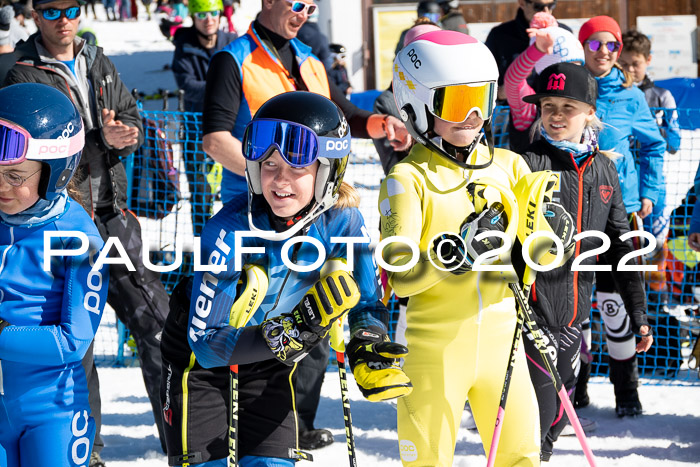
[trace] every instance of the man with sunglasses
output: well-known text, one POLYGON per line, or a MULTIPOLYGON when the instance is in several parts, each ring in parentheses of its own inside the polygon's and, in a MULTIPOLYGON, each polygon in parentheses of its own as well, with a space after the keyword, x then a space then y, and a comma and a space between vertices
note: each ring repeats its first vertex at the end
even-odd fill
MULTIPOLYGON (((174 35, 175 50, 171 67, 178 87, 185 92, 184 99, 186 112, 202 112, 207 71, 211 57, 229 43, 236 39, 237 34, 218 29, 224 7, 222 0, 189 0, 188 8, 193 20, 193 26, 179 28, 174 35)), ((191 194, 192 223, 194 235, 199 236, 206 220, 210 217, 213 194, 206 178, 213 164, 202 149, 199 134, 200 128, 194 121, 188 120, 185 127, 189 134, 183 155, 186 163, 186 172, 191 194)))
POLYGON ((317 7, 312 0, 263 0, 261 11, 247 33, 213 56, 207 76, 203 117, 204 150, 225 167, 222 185, 222 198, 225 203, 231 201, 235 196, 248 192, 244 176, 245 165, 241 150, 241 141, 243 129, 259 107, 270 98, 280 93, 295 90, 306 90, 318 93, 330 98, 340 106, 347 118, 354 136, 367 138, 371 136, 382 137, 387 133, 397 146, 406 148, 410 143, 410 137, 402 122, 395 117, 373 114, 359 109, 348 101, 341 90, 328 82, 326 71, 320 61, 310 53, 310 49, 296 38, 298 31, 317 7))
MULTIPOLYGON (((403 123, 397 117, 375 114, 359 109, 348 101, 342 91, 329 81, 324 66, 297 37, 299 30, 317 8, 312 0, 263 0, 261 12, 245 34, 212 57, 207 77, 203 117, 204 151, 225 167, 222 184, 221 195, 225 204, 235 199, 246 200, 248 188, 245 177, 245 165, 241 145, 244 128, 262 104, 278 94, 295 90, 311 91, 332 99, 342 110, 346 117, 354 137, 388 137, 397 148, 406 150, 412 141, 403 123)), ((317 347, 300 365, 299 381, 307 383, 307 388, 298 389, 300 422, 300 447, 307 449, 322 447, 334 442, 329 430, 314 429, 313 423, 320 396, 320 390, 328 359, 329 347, 325 344, 317 347)))
MULTIPOLYGON (((552 15, 558 0, 518 0, 518 9, 515 19, 496 26, 491 30, 485 42, 486 46, 490 49, 496 60, 499 72, 499 79, 498 83, 499 91, 499 100, 505 100, 504 87, 504 77, 509 65, 530 45, 530 39, 526 30, 530 28, 530 23, 534 15, 539 12, 546 12, 552 15)), ((559 22, 559 26, 571 32, 571 28, 559 22)))
MULTIPOLYGON (((143 128, 135 100, 122 82, 114 65, 103 53, 102 48, 85 43, 77 34, 83 0, 34 0, 32 16, 39 31, 17 45, 17 63, 8 73, 4 85, 29 82, 46 84, 60 90, 71 99, 80 112, 85 128, 85 145, 75 177, 82 196, 82 204, 91 215, 104 239, 117 237, 125 249, 136 270, 130 271, 123 265, 110 265, 108 303, 114 308, 117 315, 128 327, 135 339, 145 383, 159 432, 162 422, 159 391, 160 381, 160 334, 168 309, 168 296, 157 274, 143 266, 141 233, 138 221, 127 209, 127 186, 126 171, 120 159, 131 154, 143 141, 143 128)), ((97 430, 91 465, 104 465, 98 457, 103 445, 100 435, 100 408, 99 385, 91 348, 84 361, 90 392, 91 415, 96 419, 97 430)))

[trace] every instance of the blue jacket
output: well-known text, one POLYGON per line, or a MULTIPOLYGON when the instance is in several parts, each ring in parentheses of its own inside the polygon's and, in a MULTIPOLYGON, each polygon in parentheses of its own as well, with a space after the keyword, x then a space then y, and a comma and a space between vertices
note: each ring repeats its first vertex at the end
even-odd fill
MULTIPOLYGON (((240 271, 235 270, 234 258, 237 252, 235 245, 235 231, 249 232, 246 196, 238 196, 228 203, 206 223, 202 237, 202 261, 211 264, 226 264, 226 270, 220 273, 196 272, 194 276, 188 327, 188 340, 198 362, 205 368, 227 366, 242 330, 229 325, 229 313, 236 298, 236 291, 240 271)), ((360 303, 348 313, 351 331, 361 327, 376 326, 386 329, 387 312, 381 301, 379 277, 369 245, 369 237, 361 213, 355 208, 326 210, 310 227, 305 235, 319 240, 326 250, 323 259, 347 258, 347 245, 343 243, 330 243, 330 237, 364 237, 368 243, 355 245, 353 275, 361 292, 360 303)), ((257 264, 264 267, 269 277, 269 286, 265 299, 248 324, 253 327, 268 318, 291 312, 307 291, 320 277, 321 266, 311 272, 295 272, 283 264, 281 250, 286 242, 265 240, 255 237, 243 237, 240 244, 245 248, 264 247, 265 253, 248 253, 242 250, 240 265, 257 264)), ((301 246, 293 263, 301 266, 313 264, 320 254, 313 244, 305 242, 301 246)), ((254 215, 255 225, 264 230, 271 230, 266 209, 258 209, 254 215)))
MULTIPOLYGON (((0 222, 0 318, 10 323, 0 334, 0 358, 3 373, 4 393, 0 398, 7 409, 15 428, 39 423, 37 419, 46 418, 47 414, 72 415, 75 405, 87 407, 88 387, 81 361, 94 338, 106 301, 108 286, 108 266, 92 271, 91 266, 104 244, 93 221, 78 203, 68 199, 64 210, 59 216, 29 227, 15 226, 0 222), (53 256, 49 265, 50 271, 44 271, 44 234, 57 231, 80 231, 87 235, 89 246, 86 253, 76 256, 53 256)), ((82 245, 78 237, 55 237, 50 246, 54 249, 77 249, 82 245)), ((0 412, 0 425, 7 423, 0 412)))
POLYGON ((210 60, 214 53, 218 51, 237 38, 237 34, 218 30, 215 48, 209 49, 204 48, 199 41, 196 29, 192 26, 187 28, 179 28, 176 32, 174 38, 175 50, 171 67, 176 81, 179 88, 185 90, 185 110, 189 112, 202 112, 203 108, 207 72, 210 60))
POLYGON ((660 200, 659 191, 663 186, 663 159, 666 143, 662 136, 646 102, 644 93, 636 87, 623 88, 624 76, 620 69, 614 68, 606 77, 596 77, 598 84, 597 115, 605 125, 599 136, 599 149, 606 151, 613 151, 621 155, 616 162, 624 203, 628 214, 641 208, 640 198, 647 198, 656 204, 660 200), (629 139, 632 135, 636 137, 640 146, 638 159, 639 172, 635 165, 635 160, 631 152, 629 139))

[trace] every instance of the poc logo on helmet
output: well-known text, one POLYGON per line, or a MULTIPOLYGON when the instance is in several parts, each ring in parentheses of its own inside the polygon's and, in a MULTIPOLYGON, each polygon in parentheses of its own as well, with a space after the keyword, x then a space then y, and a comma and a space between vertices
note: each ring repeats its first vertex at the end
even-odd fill
POLYGON ((70 137, 73 133, 75 129, 75 128, 72 122, 69 122, 67 126, 62 132, 61 134, 57 139, 61 140, 62 139, 66 139, 70 137))
POLYGON ((326 151, 339 151, 348 149, 349 145, 349 141, 346 139, 347 140, 338 141, 334 141, 330 140, 326 141, 326 151))
POLYGON ((408 55, 415 68, 418 69, 422 64, 416 53, 414 49, 413 48, 408 51, 408 55))

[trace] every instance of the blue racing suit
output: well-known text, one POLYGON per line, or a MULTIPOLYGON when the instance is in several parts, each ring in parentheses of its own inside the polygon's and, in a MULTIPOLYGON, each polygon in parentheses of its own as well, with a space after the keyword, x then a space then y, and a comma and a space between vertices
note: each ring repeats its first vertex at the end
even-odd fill
MULTIPOLYGON (((261 346, 250 346, 249 333, 265 320, 292 311, 306 293, 321 277, 320 272, 327 260, 334 258, 345 260, 350 264, 348 245, 333 237, 354 237, 355 244, 350 244, 352 256, 352 273, 361 293, 361 300, 349 313, 351 330, 372 326, 386 329, 388 315, 380 299, 380 281, 369 246, 370 239, 359 210, 355 208, 333 208, 323 214, 300 234, 314 239, 297 243, 285 252, 284 244, 303 238, 298 235, 287 241, 274 241, 240 234, 255 235, 249 230, 246 196, 241 196, 226 204, 205 226, 202 239, 202 262, 208 264, 227 265, 222 272, 196 272, 193 280, 187 329, 187 340, 201 368, 194 366, 185 376, 188 390, 181 396, 189 400, 187 412, 174 417, 173 425, 183 437, 181 449, 190 455, 198 452, 205 465, 226 465, 227 445, 227 428, 225 397, 219 396, 220 385, 228 394, 228 377, 218 382, 206 372, 239 363, 240 382, 239 387, 239 453, 242 465, 288 465, 299 447, 296 395, 296 364, 288 366, 277 361, 260 335, 261 346), (229 326, 230 311, 237 298, 237 288, 241 266, 256 263, 264 268, 269 278, 269 285, 264 299, 244 329, 229 326), (283 263, 283 254, 292 263, 302 267, 315 264, 312 271, 298 272, 283 263), (221 414, 217 420, 197 429, 198 420, 213 418, 212 412, 221 414), (198 404, 209 397, 214 402, 197 411, 198 404), (240 257, 237 271, 235 258, 238 253, 240 257)), ((264 230, 273 231, 266 208, 253 209, 254 225, 264 230)), ((171 389, 170 402, 176 404, 180 396, 171 389)), ((171 388, 185 387, 185 382, 177 381, 171 388)), ((176 381, 180 370, 174 369, 176 373, 171 379, 176 381)))
POLYGON ((90 269, 104 243, 91 219, 81 206, 64 195, 57 201, 58 213, 33 223, 11 224, 13 216, 6 216, 7 222, 0 221, 0 318, 9 324, 0 334, 0 467, 59 466, 87 466, 90 457, 95 427, 89 408, 87 382, 81 360, 93 340, 101 318, 107 294, 108 268, 90 269), (76 250, 85 245, 87 252, 73 256, 57 254, 51 257, 45 271, 45 236, 58 231, 78 231, 86 235, 88 244, 83 244, 77 236, 61 235, 47 241, 53 250, 76 250))

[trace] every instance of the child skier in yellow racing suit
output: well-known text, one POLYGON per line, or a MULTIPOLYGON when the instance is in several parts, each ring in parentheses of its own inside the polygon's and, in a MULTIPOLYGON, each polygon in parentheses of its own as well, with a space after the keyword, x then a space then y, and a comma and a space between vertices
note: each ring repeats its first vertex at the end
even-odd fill
MULTIPOLYGON (((382 237, 401 236, 404 243, 390 242, 383 250, 383 258, 390 267, 405 266, 413 255, 406 250, 405 243, 417 244, 420 251, 418 262, 406 272, 388 271, 389 284, 398 296, 408 297, 406 338, 410 352, 405 359, 404 370, 414 385, 413 393, 398 400, 398 430, 400 455, 405 466, 452 466, 457 435, 465 402, 469 400, 485 451, 489 450, 516 322, 515 302, 506 281, 496 273, 469 271, 478 254, 492 248, 484 242, 495 242, 492 236, 481 242, 469 242, 474 235, 466 235, 466 255, 457 269, 434 251, 435 238, 445 232, 504 230, 508 222, 494 203, 499 200, 485 190, 490 205, 478 214, 466 189, 470 182, 485 177, 496 180, 509 190, 530 170, 520 156, 507 150, 495 149, 491 146, 490 121, 495 104, 498 72, 494 58, 485 46, 470 36, 450 31, 436 31, 421 35, 399 53, 394 63, 393 87, 398 108, 413 137, 419 142, 405 159, 394 166, 382 184, 379 201, 382 237), (484 124, 489 147, 479 143, 484 124)), ((516 355, 506 414, 497 454, 497 465, 539 466, 539 428, 537 403, 529 377, 524 353, 521 346, 516 355)))

